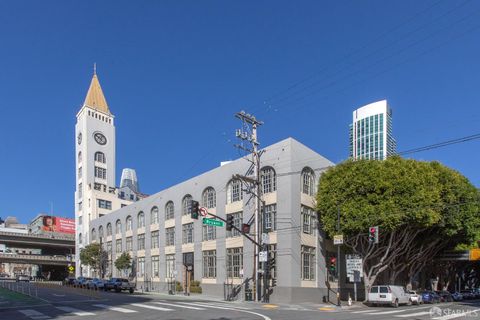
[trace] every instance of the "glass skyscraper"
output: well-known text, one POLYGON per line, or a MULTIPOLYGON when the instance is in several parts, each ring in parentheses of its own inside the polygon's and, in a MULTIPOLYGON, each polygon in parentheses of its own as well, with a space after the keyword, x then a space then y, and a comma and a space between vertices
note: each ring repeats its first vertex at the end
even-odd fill
POLYGON ((383 160, 396 153, 396 142, 392 134, 392 110, 388 105, 386 100, 382 100, 361 107, 353 112, 353 121, 350 127, 350 157, 354 159, 370 159, 383 160))

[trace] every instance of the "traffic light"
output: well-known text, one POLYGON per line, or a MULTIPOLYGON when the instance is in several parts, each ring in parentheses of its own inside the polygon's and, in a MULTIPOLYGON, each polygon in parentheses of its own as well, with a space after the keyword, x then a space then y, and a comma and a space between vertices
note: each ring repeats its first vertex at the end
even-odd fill
POLYGON ((190 206, 191 212, 191 218, 194 219, 198 219, 199 211, 199 202, 194 200, 191 200, 191 208, 190 206))
POLYGON ((245 234, 249 234, 250 232, 250 225, 245 223, 243 223, 242 226, 242 232, 245 234))
POLYGON ((227 216, 226 223, 226 229, 227 231, 231 231, 234 225, 234 218, 232 214, 231 214, 227 216))
POLYGON ((330 260, 330 266, 329 268, 332 275, 335 275, 336 271, 336 259, 335 257, 331 257, 330 260))
POLYGON ((379 240, 379 227, 377 226, 373 227, 370 227, 369 230, 369 243, 378 244, 379 240))

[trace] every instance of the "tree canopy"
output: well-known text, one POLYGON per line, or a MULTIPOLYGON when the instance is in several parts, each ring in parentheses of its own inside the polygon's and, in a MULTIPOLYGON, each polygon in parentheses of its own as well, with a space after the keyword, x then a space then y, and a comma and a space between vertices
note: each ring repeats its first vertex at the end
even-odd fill
POLYGON ((97 271, 102 271, 103 274, 104 263, 105 264, 107 260, 107 253, 104 251, 99 243, 93 243, 88 245, 80 251, 80 259, 82 264, 88 266, 97 271))
POLYGON ((129 253, 125 252, 123 252, 116 260, 115 262, 115 266, 118 270, 125 271, 131 268, 131 258, 129 253))

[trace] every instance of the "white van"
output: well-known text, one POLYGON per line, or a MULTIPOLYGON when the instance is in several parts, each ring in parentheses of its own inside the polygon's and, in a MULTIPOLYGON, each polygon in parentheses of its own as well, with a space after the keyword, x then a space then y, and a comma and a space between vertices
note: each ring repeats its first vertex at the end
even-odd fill
POLYGON ((376 286, 372 286, 368 295, 368 303, 372 305, 383 304, 387 304, 392 306, 397 307, 402 304, 412 305, 411 304, 410 296, 402 286, 386 285, 378 285, 376 286))

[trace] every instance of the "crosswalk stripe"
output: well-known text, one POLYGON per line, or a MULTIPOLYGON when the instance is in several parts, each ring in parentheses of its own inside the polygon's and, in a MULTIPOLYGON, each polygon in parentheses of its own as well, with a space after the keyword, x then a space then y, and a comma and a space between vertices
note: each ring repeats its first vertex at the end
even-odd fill
POLYGON ((32 309, 23 309, 25 310, 18 310, 26 316, 32 319, 37 320, 50 319, 50 317, 42 313, 32 309))
POLYGON ((137 311, 130 309, 123 308, 110 306, 109 305, 99 304, 92 305, 100 308, 107 309, 113 311, 115 311, 123 313, 136 313, 137 311))
MULTIPOLYGON (((208 305, 213 305, 225 307, 229 308, 227 307, 238 309, 246 310, 250 310, 250 308, 243 307, 234 305, 234 304, 217 303, 208 303, 208 305)), ((204 304, 206 304, 205 302, 204 304)))
POLYGON ((237 309, 233 306, 229 307, 222 307, 208 304, 204 303, 182 303, 180 304, 193 305, 203 307, 215 308, 217 309, 228 310, 232 311, 243 312, 253 314, 263 318, 265 320, 272 320, 268 316, 255 312, 247 310, 243 310, 237 309))
POLYGON ((431 318, 434 320, 446 320, 458 318, 463 317, 467 317, 473 313, 474 315, 478 315, 478 313, 480 310, 480 309, 476 309, 476 310, 465 311, 460 313, 454 313, 447 315, 439 317, 431 318))
POLYGON ((199 310, 205 310, 207 309, 197 307, 182 305, 169 303, 159 302, 152 302, 156 304, 169 306, 176 307, 184 308, 188 309, 199 310))
POLYGON ((354 311, 350 313, 358 314, 370 312, 377 312, 381 310, 363 310, 361 311, 354 311))
POLYGON ((402 310, 385 311, 377 312, 366 313, 366 314, 371 315, 384 315, 398 313, 409 311, 410 310, 404 309, 400 309, 402 310))
POLYGON ((173 309, 171 309, 159 307, 143 304, 137 303, 134 303, 130 304, 130 305, 143 308, 151 309, 161 311, 173 311, 173 309))
POLYGON ((95 315, 95 313, 82 311, 81 310, 66 306, 60 306, 55 308, 65 312, 74 314, 78 316, 91 316, 95 315))
POLYGON ((420 312, 411 314, 397 315, 393 315, 396 317, 402 317, 400 318, 407 317, 414 317, 426 315, 431 313, 428 311, 423 311, 425 312, 420 312))

